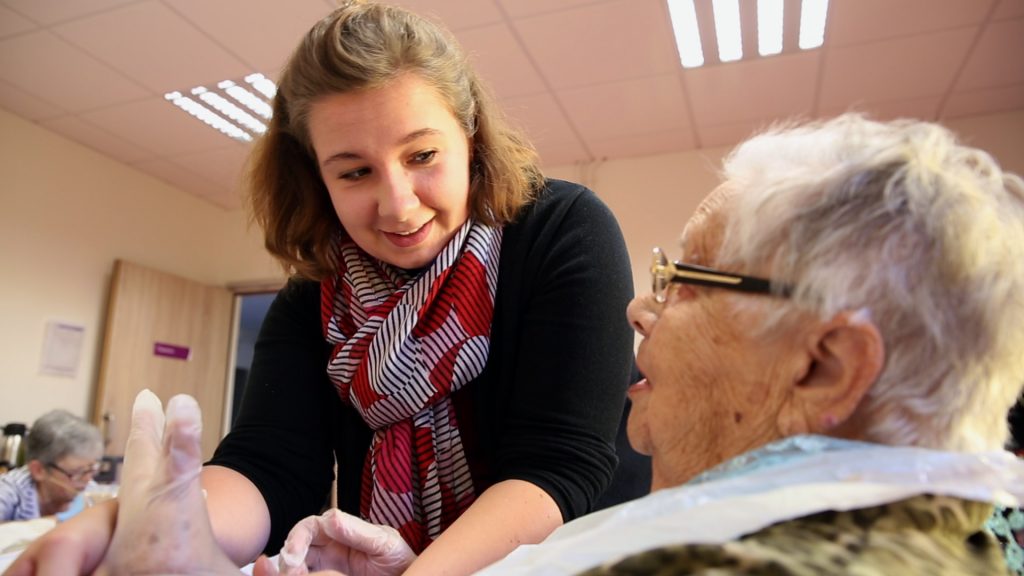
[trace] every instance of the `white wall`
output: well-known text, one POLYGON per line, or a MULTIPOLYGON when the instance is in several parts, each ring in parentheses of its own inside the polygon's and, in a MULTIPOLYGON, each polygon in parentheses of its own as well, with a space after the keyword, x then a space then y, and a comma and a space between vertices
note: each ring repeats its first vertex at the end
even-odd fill
POLYGON ((30 422, 50 408, 63 408, 87 418, 91 415, 110 277, 114 260, 120 258, 210 284, 220 284, 280 277, 280 273, 264 251, 257 233, 248 229, 242 211, 228 212, 43 129, 0 109, 0 298, 0 424, 12 421, 30 422), (72 378, 41 375, 39 371, 45 326, 52 319, 85 326, 85 340, 76 377, 72 378))
POLYGON ((595 191, 615 214, 623 231, 633 265, 635 290, 640 293, 650 288, 649 266, 652 248, 659 245, 669 254, 678 254, 680 234, 688 218, 703 198, 718 183, 717 166, 727 149, 723 148, 602 162, 583 166, 563 167, 547 170, 548 176, 582 183, 595 191))
MULTIPOLYGON (((30 421, 48 409, 60 407, 88 417, 91 413, 108 287, 114 258, 121 258, 204 282, 220 285, 279 277, 278 269, 264 253, 256 231, 247 231, 242 212, 226 212, 0 110, 0 334, 0 422, 30 421), (86 339, 78 375, 73 379, 43 376, 38 373, 45 323, 52 318, 86 326, 86 339)), ((548 175, 583 182, 595 190, 617 215, 625 235, 634 267, 634 279, 638 292, 649 290, 648 264, 651 246, 660 245, 672 254, 683 226, 696 205, 717 183, 716 167, 726 149, 717 149, 552 168, 548 175)), ((955 121, 948 124, 968 141, 993 153, 1009 169, 1024 175, 1024 111, 955 121)))

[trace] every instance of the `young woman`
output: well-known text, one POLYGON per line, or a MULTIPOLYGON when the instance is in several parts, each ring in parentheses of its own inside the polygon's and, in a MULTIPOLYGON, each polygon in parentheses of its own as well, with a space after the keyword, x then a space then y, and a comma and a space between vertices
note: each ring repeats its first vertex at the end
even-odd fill
MULTIPOLYGON (((271 307, 259 337, 240 417, 202 473, 214 535, 235 563, 249 562, 263 550, 275 554, 296 522, 324 509, 337 461, 338 507, 373 524, 392 527, 411 552, 407 573, 468 573, 501 557, 520 544, 538 542, 562 523, 589 511, 609 483, 617 462, 613 446, 632 363, 632 336, 623 314, 632 293, 631 269, 620 230, 609 210, 586 187, 542 177, 533 149, 504 120, 453 39, 433 23, 399 8, 349 1, 313 27, 293 55, 280 80, 271 124, 251 159, 253 213, 266 234, 266 245, 293 276, 271 307)), ((348 553, 347 543, 320 538, 309 552, 297 550, 313 568, 331 568, 331 558, 348 553)), ((97 521, 85 557, 99 556, 109 540, 115 514, 111 507, 97 521)))

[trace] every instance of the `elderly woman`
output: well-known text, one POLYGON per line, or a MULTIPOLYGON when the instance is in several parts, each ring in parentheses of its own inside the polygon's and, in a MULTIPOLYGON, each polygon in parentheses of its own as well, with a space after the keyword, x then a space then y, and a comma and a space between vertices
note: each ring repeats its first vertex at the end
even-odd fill
POLYGON ((99 468, 98 460, 102 457, 103 444, 99 429, 64 410, 53 410, 38 418, 33 424, 26 439, 25 450, 26 464, 0 476, 0 521, 27 520, 64 513, 85 488, 99 468))
POLYGON ((707 197, 684 229, 680 259, 672 264, 657 250, 653 264, 654 292, 632 301, 627 315, 642 337, 637 364, 646 377, 630 389, 633 407, 629 430, 634 447, 653 456, 653 495, 567 525, 538 547, 513 553, 489 573, 528 566, 540 573, 573 571, 598 565, 594 573, 696 572, 715 569, 792 574, 992 574, 1006 572, 999 544, 982 529, 995 503, 1015 505, 1024 494, 1024 466, 1002 448, 1008 439, 1007 416, 1024 380, 1024 184, 1018 176, 1004 173, 987 153, 958 144, 950 132, 932 123, 877 123, 850 114, 831 121, 769 131, 742 144, 724 161, 724 183, 707 197))
MULTIPOLYGON (((1006 418, 1024 379, 1024 181, 1002 171, 986 153, 959 145, 949 131, 930 123, 880 123, 845 115, 832 121, 770 131, 745 142, 725 161, 725 182, 702 203, 683 233, 681 258, 674 263, 655 251, 653 293, 632 301, 627 315, 643 339, 636 358, 645 378, 629 389, 633 407, 628 429, 633 446, 653 457, 653 494, 567 523, 539 545, 521 547, 483 573, 561 574, 590 569, 592 573, 991 574, 1007 571, 1000 545, 982 528, 996 504, 1017 506, 1024 497, 1024 465, 1002 448, 1008 437, 1006 418)), ((116 532, 103 570, 232 571, 224 556, 211 544, 208 522, 166 522, 179 514, 204 515, 198 483, 198 407, 187 397, 170 401, 165 433, 159 401, 146 392, 138 398, 126 469, 135 488, 123 491, 116 532)), ((388 548, 385 528, 360 524, 342 534, 333 511, 291 531, 281 567, 292 570, 288 555, 320 539, 350 540, 353 553, 333 564, 350 575, 400 573, 401 551, 388 548)), ((48 557, 41 546, 9 573, 20 576, 48 557)), ((278 567, 261 559, 256 574, 275 574, 278 567)))

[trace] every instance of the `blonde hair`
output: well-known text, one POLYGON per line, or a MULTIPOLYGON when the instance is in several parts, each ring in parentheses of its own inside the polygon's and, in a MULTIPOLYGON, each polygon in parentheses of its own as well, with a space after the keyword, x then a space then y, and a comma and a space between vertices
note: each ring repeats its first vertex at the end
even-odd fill
POLYGON ((757 270, 770 263, 771 277, 791 283, 797 308, 810 309, 826 319, 843 310, 866 309, 883 336, 887 355, 885 367, 860 408, 869 421, 866 441, 963 450, 1000 449, 1009 437, 1006 417, 1024 381, 1024 182, 1017 175, 1003 172, 989 153, 960 144, 950 131, 935 124, 911 121, 877 122, 852 113, 829 121, 772 129, 740 145, 724 162, 725 184, 739 191, 720 254, 723 263, 757 270))
POLYGON ((497 227, 513 221, 521 208, 531 202, 544 182, 535 151, 525 138, 508 124, 456 42, 445 30, 425 19, 400 8, 368 2, 346 2, 311 28, 291 57, 280 80, 268 129, 257 143, 248 165, 249 201, 253 220, 264 229, 266 247, 288 272, 318 280, 336 271, 329 247, 338 233, 343 231, 317 167, 307 125, 311 104, 328 95, 377 88, 405 73, 413 73, 437 90, 472 141, 470 168, 469 212, 472 218, 497 227))

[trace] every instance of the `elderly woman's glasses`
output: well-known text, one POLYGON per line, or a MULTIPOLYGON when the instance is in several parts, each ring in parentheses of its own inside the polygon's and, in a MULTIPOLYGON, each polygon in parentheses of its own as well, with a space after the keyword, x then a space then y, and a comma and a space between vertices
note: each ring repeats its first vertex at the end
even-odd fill
POLYGON ((54 463, 50 463, 46 466, 60 472, 74 483, 78 483, 89 480, 100 470, 100 463, 94 463, 88 466, 72 471, 68 471, 54 463))
POLYGON ((670 263, 662 249, 654 247, 651 266, 652 290, 658 303, 665 303, 668 286, 672 283, 680 283, 721 288, 751 293, 767 294, 788 297, 791 290, 790 286, 780 284, 773 287, 771 280, 755 277, 728 273, 709 268, 676 261, 670 263))

